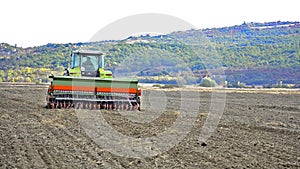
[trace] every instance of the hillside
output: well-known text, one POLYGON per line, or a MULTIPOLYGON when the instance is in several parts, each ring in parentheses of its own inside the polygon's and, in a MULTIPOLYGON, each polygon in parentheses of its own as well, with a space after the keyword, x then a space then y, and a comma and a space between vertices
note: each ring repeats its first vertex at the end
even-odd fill
MULTIPOLYGON (((207 74, 206 70, 222 68, 225 72, 226 76, 226 80, 230 83, 235 84, 239 81, 249 85, 275 84, 281 81, 286 84, 300 84, 300 22, 279 22, 257 23, 245 23, 231 27, 215 28, 177 32, 166 35, 158 36, 150 36, 130 37, 124 40, 118 41, 108 41, 104 42, 63 44, 49 44, 42 46, 27 48, 21 48, 4 43, 0 44, 0 81, 28 81, 32 82, 43 81, 47 81, 47 74, 60 72, 69 64, 69 54, 72 49, 97 49, 107 53, 106 60, 106 67, 116 73, 125 73, 137 75, 143 79, 143 76, 158 76, 162 77, 168 75, 174 77, 178 77, 193 72, 192 80, 198 81, 207 74)), ((184 80, 188 82, 189 78, 184 80)))

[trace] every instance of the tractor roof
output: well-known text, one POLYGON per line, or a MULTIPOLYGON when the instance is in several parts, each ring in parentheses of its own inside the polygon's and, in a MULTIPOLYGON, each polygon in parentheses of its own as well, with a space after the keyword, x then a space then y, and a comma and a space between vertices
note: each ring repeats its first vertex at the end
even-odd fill
POLYGON ((102 55, 104 54, 100 51, 92 50, 76 50, 71 53, 79 54, 94 55, 102 55))

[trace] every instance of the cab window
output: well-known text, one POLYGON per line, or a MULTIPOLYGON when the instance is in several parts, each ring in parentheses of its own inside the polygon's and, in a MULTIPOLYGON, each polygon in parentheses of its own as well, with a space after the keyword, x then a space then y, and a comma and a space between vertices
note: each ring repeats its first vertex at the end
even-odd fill
POLYGON ((79 67, 80 60, 80 56, 74 53, 72 55, 72 62, 71 67, 72 69, 76 67, 79 67))

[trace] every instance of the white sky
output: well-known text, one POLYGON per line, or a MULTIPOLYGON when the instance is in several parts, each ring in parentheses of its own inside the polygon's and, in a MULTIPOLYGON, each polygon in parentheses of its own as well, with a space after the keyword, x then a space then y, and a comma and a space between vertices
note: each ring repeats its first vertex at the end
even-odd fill
POLYGON ((300 0, 104 0, 8 0, 1 0, 0 5, 0 43, 5 42, 14 45, 25 47, 42 45, 51 43, 87 42, 95 33, 105 26, 119 19, 132 15, 146 13, 158 13, 171 15, 177 17, 186 21, 198 28, 207 28, 229 26, 242 24, 243 21, 250 22, 287 21, 300 21, 300 0))

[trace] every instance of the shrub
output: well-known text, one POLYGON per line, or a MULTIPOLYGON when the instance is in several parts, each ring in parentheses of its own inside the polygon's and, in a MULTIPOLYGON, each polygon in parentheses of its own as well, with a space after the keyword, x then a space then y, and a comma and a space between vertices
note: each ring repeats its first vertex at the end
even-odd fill
POLYGON ((216 81, 208 77, 206 77, 202 79, 200 83, 200 86, 205 87, 213 87, 217 86, 217 85, 216 81))

